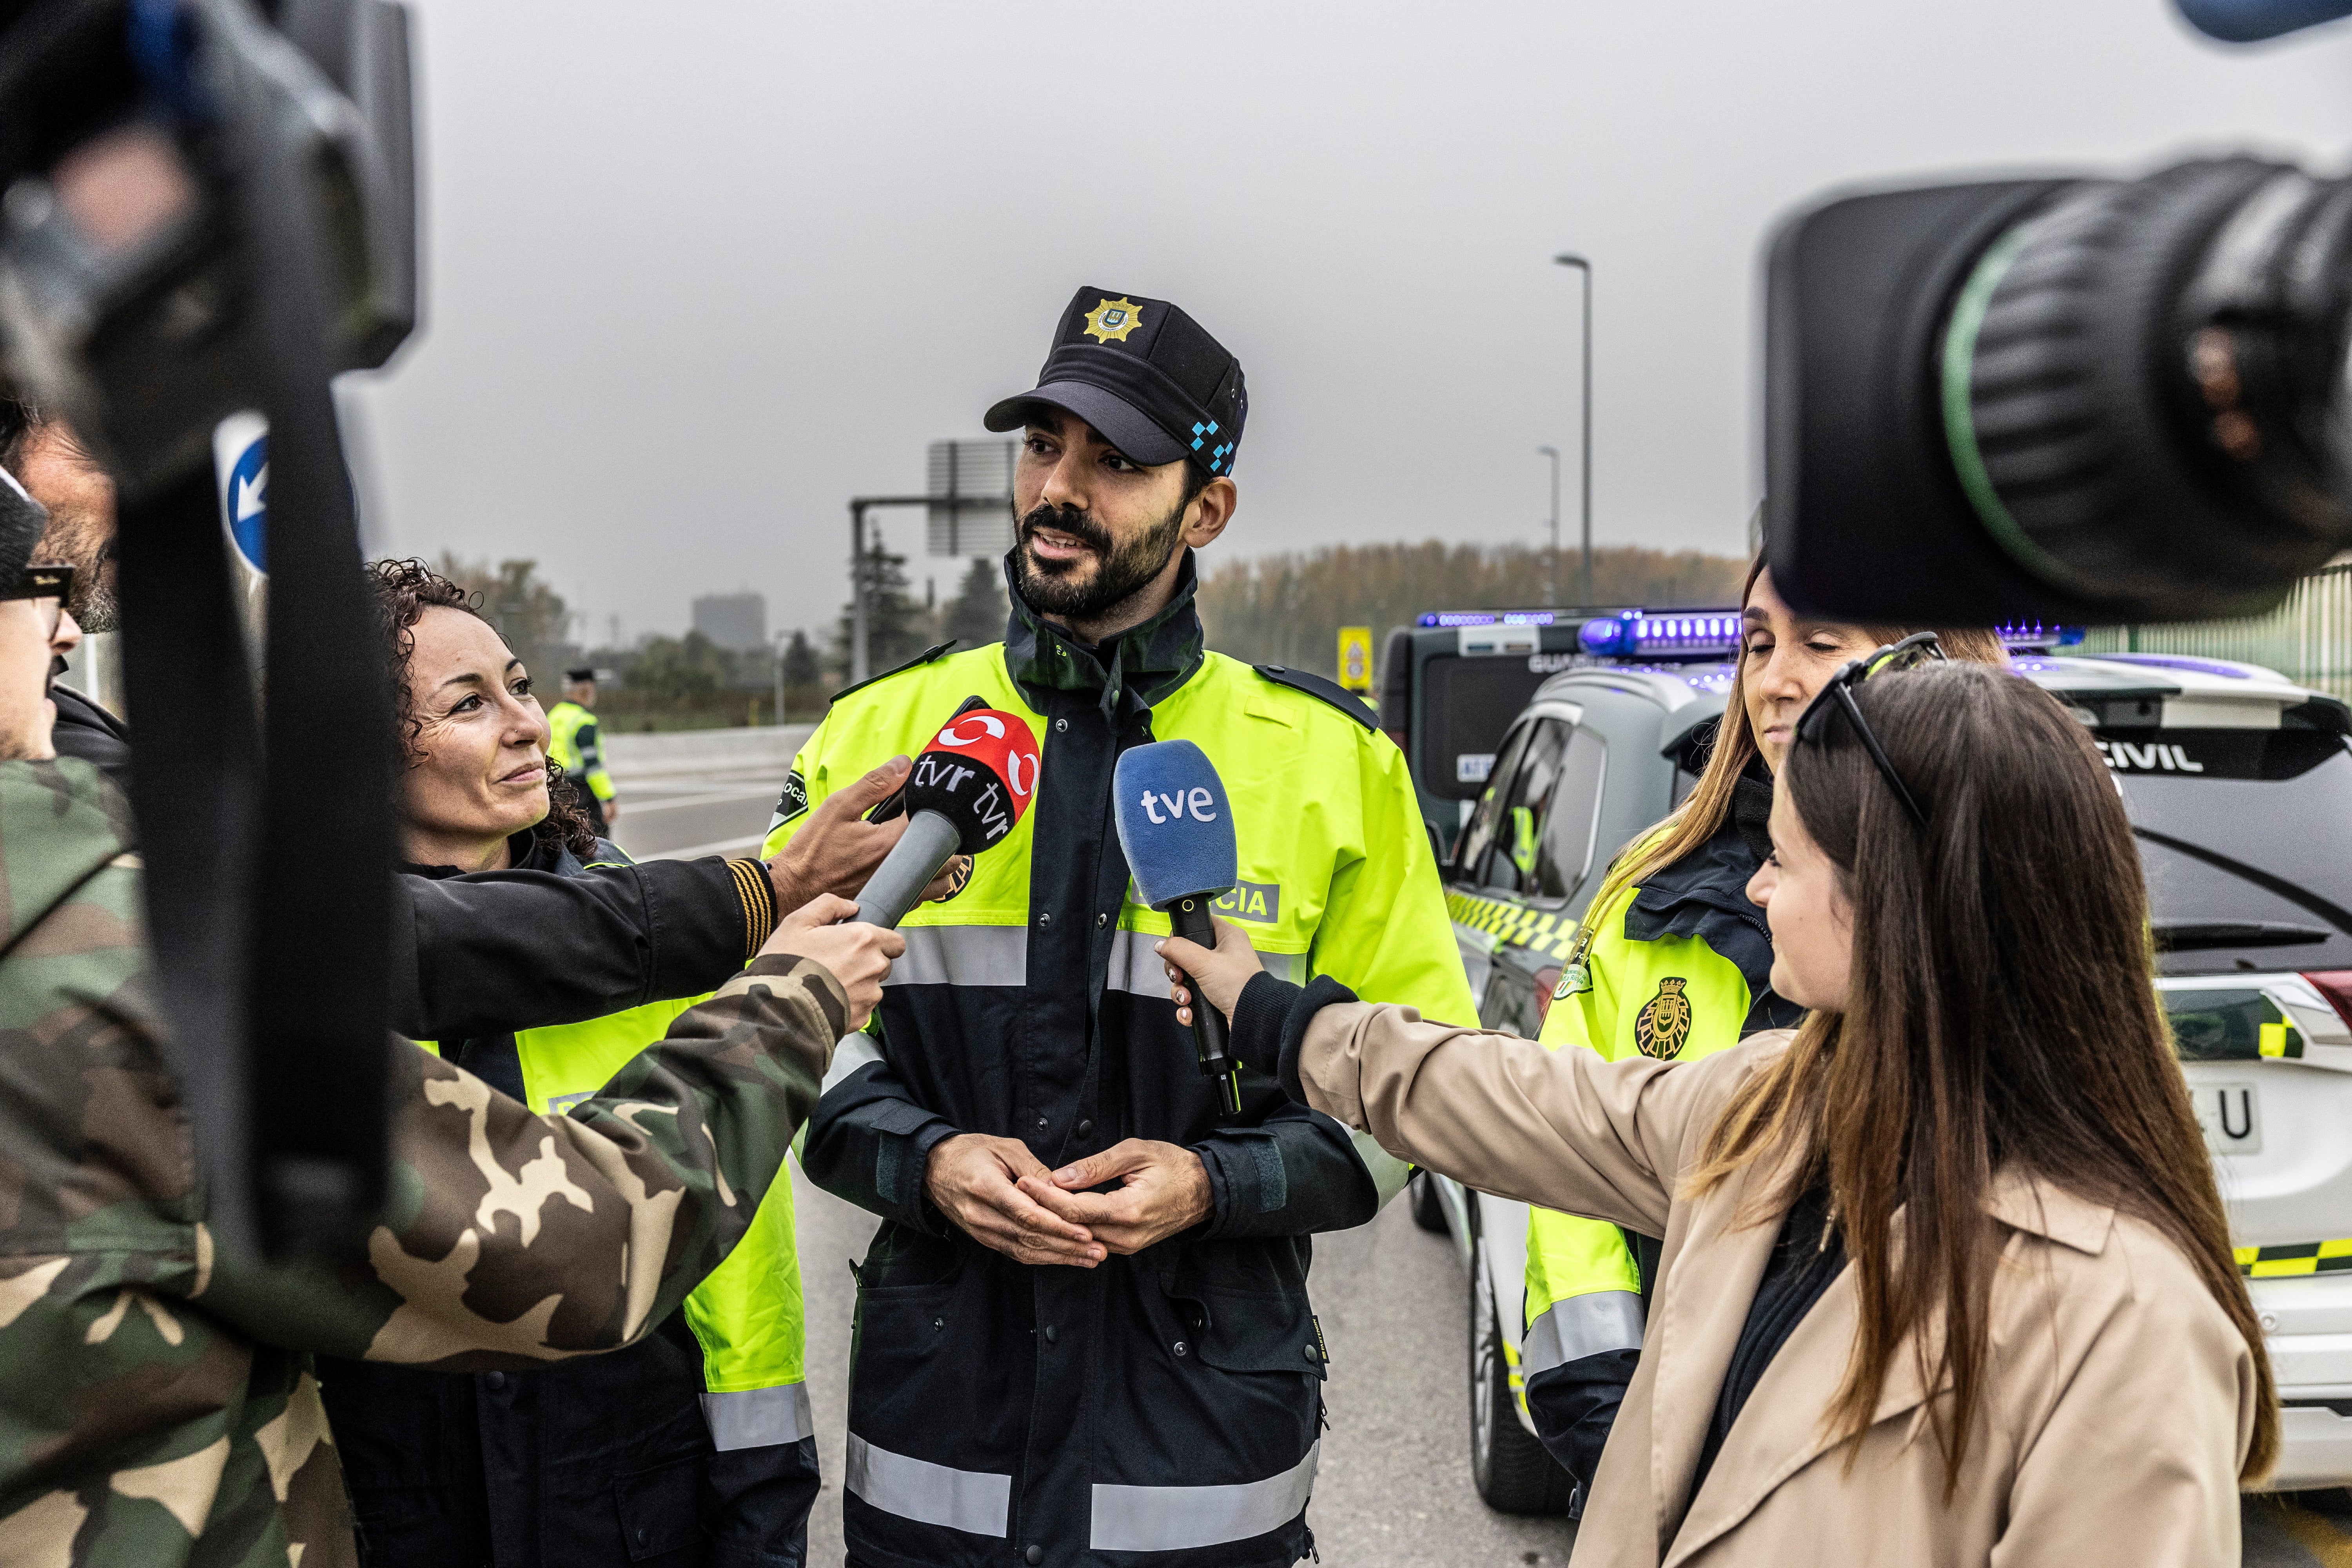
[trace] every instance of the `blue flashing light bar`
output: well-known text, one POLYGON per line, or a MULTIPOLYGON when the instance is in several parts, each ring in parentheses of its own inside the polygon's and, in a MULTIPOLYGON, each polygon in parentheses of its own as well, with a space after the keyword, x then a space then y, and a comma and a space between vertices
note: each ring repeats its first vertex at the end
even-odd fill
POLYGON ((1426 612, 1418 617, 1418 625, 1426 627, 1454 627, 1496 626, 1546 626, 1558 624, 1559 616, 1552 610, 1528 610, 1525 611, 1426 612))
POLYGON ((2044 651, 2078 645, 2084 640, 2085 627, 2033 622, 2003 624, 1994 628, 1995 634, 2001 642, 2013 650, 2044 651))
POLYGON ((1579 638, 1586 652, 1600 657, 1669 658, 1727 658, 1736 653, 1741 640, 1741 617, 1735 612, 1717 611, 1679 614, 1654 614, 1629 609, 1613 617, 1595 617, 1583 623, 1579 638))

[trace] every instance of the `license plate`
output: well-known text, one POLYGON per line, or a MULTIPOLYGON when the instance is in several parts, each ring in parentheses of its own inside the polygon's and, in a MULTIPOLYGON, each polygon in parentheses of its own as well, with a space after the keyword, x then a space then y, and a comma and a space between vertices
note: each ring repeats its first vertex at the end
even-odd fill
POLYGON ((2259 1088, 2250 1080, 2200 1081, 2189 1085, 2194 1109, 2210 1151, 2216 1155, 2255 1154, 2263 1150, 2259 1088))

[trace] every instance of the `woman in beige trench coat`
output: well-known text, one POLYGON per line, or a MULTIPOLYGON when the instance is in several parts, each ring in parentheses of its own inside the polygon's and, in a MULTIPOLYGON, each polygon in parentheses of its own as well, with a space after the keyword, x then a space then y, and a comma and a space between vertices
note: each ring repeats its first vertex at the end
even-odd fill
POLYGON ((1952 663, 1907 670, 1909 649, 1842 674, 1800 724, 1770 817, 1775 855, 1750 887, 1774 931, 1774 989, 1815 1010, 1806 1023, 1694 1063, 1620 1060, 1421 1020, 1412 1009, 1361 1003, 1328 980, 1301 990, 1257 973, 1245 941, 1223 930, 1216 953, 1171 940, 1163 950, 1233 1021, 1236 1053, 1308 1102, 1407 1159, 1486 1191, 1663 1236, 1664 1256, 1639 1371, 1602 1458, 1573 1558, 1580 1568, 1747 1564, 2002 1565, 2049 1563, 2212 1568, 2239 1561, 2237 1489, 2266 1469, 2278 1447, 2274 1392, 2211 1173, 2153 994, 2138 864, 2117 795, 2084 733, 2052 698, 2008 674, 1952 663))

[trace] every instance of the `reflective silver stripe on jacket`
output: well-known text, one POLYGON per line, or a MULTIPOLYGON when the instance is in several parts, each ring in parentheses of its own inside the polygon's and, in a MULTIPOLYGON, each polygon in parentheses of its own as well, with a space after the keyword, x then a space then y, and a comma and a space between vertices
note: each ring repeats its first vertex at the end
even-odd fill
MULTIPOLYGON (((1106 989, 1163 999, 1170 994, 1163 960, 1154 948, 1163 938, 1159 934, 1122 930, 1117 932, 1112 944, 1106 989)), ((1259 952, 1260 964, 1279 979, 1290 980, 1297 955, 1259 952)))
POLYGON ((1383 1207, 1402 1191, 1410 1180, 1412 1168, 1408 1163, 1389 1153, 1369 1133, 1360 1130, 1346 1129, 1355 1153, 1375 1184, 1380 1206, 1383 1207))
POLYGON ((885 984, 1015 987, 1025 984, 1028 934, 1025 925, 998 926, 949 926, 910 925, 898 928, 908 945, 906 953, 895 963, 885 984))
POLYGON ((1002 1540, 1009 1524, 1010 1475, 961 1470, 903 1456, 870 1445, 854 1432, 847 1436, 844 1487, 871 1506, 903 1518, 1002 1540))
POLYGON ((699 1395, 715 1447, 722 1452, 799 1442, 814 1435, 813 1413, 805 1383, 794 1383, 754 1390, 705 1393, 699 1395))
POLYGON ((1530 1325, 1524 1340, 1520 1361, 1523 1377, 1532 1377, 1574 1361, 1610 1351, 1640 1348, 1643 1334, 1643 1314, 1638 1293, 1610 1289, 1573 1296, 1556 1302, 1530 1325))
MULTIPOLYGON (((887 1059, 875 1036, 863 1031, 855 1031, 837 1042, 833 1059, 821 1083, 821 1091, 829 1091, 864 1066, 887 1059)), ((796 1139, 795 1152, 800 1151, 796 1139)))
POLYGON ((1253 1537, 1279 1528, 1298 1516, 1309 1501, 1319 1452, 1319 1441, 1294 1468, 1260 1481, 1219 1486, 1166 1487, 1097 1485, 1092 1487, 1090 1551, 1159 1552, 1199 1548, 1253 1537))

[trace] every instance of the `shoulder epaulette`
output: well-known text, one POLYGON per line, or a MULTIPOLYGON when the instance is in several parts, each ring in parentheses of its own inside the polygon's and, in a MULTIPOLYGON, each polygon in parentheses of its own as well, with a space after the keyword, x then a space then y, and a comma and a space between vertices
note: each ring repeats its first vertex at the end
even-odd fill
POLYGON ((834 693, 830 700, 836 703, 847 696, 911 669, 934 662, 957 646, 957 639, 951 639, 934 646, 898 666, 870 677, 866 680, 845 688, 834 693))
POLYGON ((1378 730, 1376 716, 1361 700, 1334 681, 1318 675, 1279 665, 1262 664, 1251 667, 1263 679, 1319 699, 1336 708, 1368 730, 1378 730))

